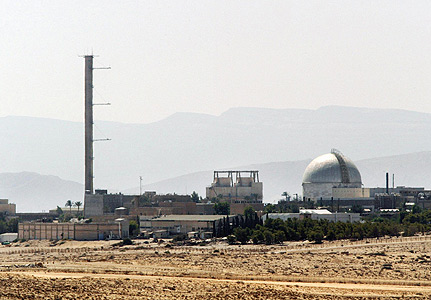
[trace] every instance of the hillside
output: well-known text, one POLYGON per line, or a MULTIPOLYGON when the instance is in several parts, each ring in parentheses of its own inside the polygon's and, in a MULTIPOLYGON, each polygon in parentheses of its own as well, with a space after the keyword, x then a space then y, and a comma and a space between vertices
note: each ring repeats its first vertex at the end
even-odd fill
POLYGON ((0 173, 0 198, 5 198, 16 204, 18 212, 27 212, 48 211, 49 209, 56 208, 57 205, 63 207, 67 200, 78 201, 82 201, 83 195, 83 185, 75 182, 64 180, 56 176, 50 176, 27 172, 19 173, 0 173))
MULTIPOLYGON (((431 188, 431 178, 429 175, 431 168, 431 152, 421 152, 415 153, 361 160, 355 162, 361 174, 363 183, 365 187, 385 187, 385 173, 388 172, 395 175, 395 185, 414 186, 423 186, 428 189, 431 188)), ((302 175, 306 167, 311 160, 303 160, 292 162, 278 162, 261 164, 247 165, 229 169, 248 169, 259 170, 260 179, 264 184, 264 202, 270 202, 277 201, 281 196, 282 192, 287 191, 292 194, 296 193, 301 194, 302 175)), ((195 191, 200 195, 205 196, 205 187, 210 185, 212 181, 212 171, 198 172, 173 178, 166 180, 143 186, 144 190, 155 190, 162 193, 183 193, 195 191)), ((126 193, 138 193, 139 187, 123 191, 126 193)))
MULTIPOLYGON (((47 210, 63 205, 69 198, 73 201, 83 201, 83 185, 75 182, 64 180, 56 176, 41 175, 36 173, 22 172, 20 173, 0 173, 0 198, 8 198, 11 202, 16 203, 18 212, 47 210)), ((362 160, 355 162, 361 173, 363 182, 365 187, 385 186, 385 172, 395 173, 395 185, 431 187, 431 180, 429 173, 431 166, 431 152, 418 152, 409 154, 362 160)), ((270 202, 277 201, 284 190, 292 194, 296 193, 301 194, 302 175, 310 160, 302 160, 290 162, 277 162, 233 167, 228 169, 254 169, 259 170, 260 178, 264 185, 264 202, 270 202)), ((205 196, 205 187, 211 184, 213 174, 212 170, 192 173, 149 184, 143 185, 143 190, 154 190, 160 193, 175 193, 182 194, 196 191, 200 195, 205 196)), ((139 186, 121 191, 126 194, 139 194, 139 186)))
MULTIPOLYGON (((337 148, 355 161, 380 156, 386 156, 431 150, 431 140, 427 137, 431 131, 431 115, 412 111, 328 106, 316 110, 249 108, 232 108, 219 116, 191 113, 178 113, 158 122, 147 124, 132 124, 95 121, 95 138, 110 137, 112 141, 95 143, 95 187, 113 190, 123 190, 137 185, 141 175, 144 183, 152 183, 203 170, 212 170, 235 166, 247 166, 253 163, 262 164, 277 161, 291 161, 306 160, 327 152, 332 148, 337 148)), ((12 116, 0 118, 0 172, 15 172, 25 171, 43 174, 54 174, 67 180, 83 183, 83 123, 58 120, 12 116)))

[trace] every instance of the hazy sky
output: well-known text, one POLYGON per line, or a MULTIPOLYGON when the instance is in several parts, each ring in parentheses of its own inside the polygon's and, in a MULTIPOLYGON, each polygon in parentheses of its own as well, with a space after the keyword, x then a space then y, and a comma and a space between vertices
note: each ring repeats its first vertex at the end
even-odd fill
POLYGON ((95 102, 112 102, 112 107, 98 107, 95 112, 95 119, 142 123, 159 120, 177 111, 198 112, 218 115, 231 107, 243 106, 285 108, 316 108, 326 105, 340 105, 406 109, 431 112, 431 1, 235 1, 57 1, 5 1, 0 2, 0 116, 19 115, 45 117, 79 121, 83 121, 83 59, 77 56, 93 52, 99 55, 95 60, 95 66, 111 66, 112 70, 95 70, 95 102))

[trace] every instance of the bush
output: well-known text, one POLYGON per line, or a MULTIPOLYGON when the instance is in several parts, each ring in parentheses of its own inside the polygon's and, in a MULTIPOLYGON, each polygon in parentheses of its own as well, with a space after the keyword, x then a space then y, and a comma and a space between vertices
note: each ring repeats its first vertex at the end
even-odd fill
POLYGON ((133 245, 133 241, 129 238, 125 238, 124 240, 123 238, 122 245, 133 245))
POLYGON ((235 244, 236 242, 236 237, 233 235, 228 235, 227 238, 228 244, 231 245, 235 244))
POLYGON ((274 243, 274 235, 271 231, 267 230, 263 232, 265 243, 266 245, 270 245, 274 243))
POLYGON ((283 242, 285 239, 285 235, 283 231, 279 230, 275 232, 274 237, 274 242, 277 243, 283 243, 283 242))
POLYGON ((322 243, 323 237, 323 233, 320 231, 311 231, 308 238, 310 241, 314 241, 317 245, 318 244, 322 243))
POLYGON ((254 230, 251 238, 252 238, 253 243, 256 244, 262 243, 266 240, 265 239, 263 232, 260 230, 254 230))
POLYGON ((247 228, 243 228, 239 227, 234 229, 234 234, 237 240, 242 244, 246 244, 249 240, 250 238, 249 234, 249 230, 247 228))
POLYGON ((177 242, 186 240, 187 238, 187 236, 183 234, 179 234, 179 235, 174 236, 172 240, 173 242, 177 242))
POLYGON ((139 226, 136 220, 131 220, 129 223, 129 234, 132 236, 137 236, 139 233, 139 226))

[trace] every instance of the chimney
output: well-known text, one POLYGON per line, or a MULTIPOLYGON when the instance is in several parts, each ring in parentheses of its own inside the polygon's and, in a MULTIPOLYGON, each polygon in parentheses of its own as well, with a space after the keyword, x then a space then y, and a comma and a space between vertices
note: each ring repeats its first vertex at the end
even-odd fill
POLYGON ((389 194, 389 174, 390 173, 386 172, 386 193, 389 194))

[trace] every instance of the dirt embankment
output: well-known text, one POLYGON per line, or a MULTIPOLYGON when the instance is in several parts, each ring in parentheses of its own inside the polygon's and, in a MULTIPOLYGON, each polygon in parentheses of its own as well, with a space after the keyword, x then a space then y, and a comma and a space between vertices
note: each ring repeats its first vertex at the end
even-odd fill
POLYGON ((381 241, 367 244, 343 242, 329 243, 316 247, 306 244, 290 244, 286 246, 230 246, 220 243, 206 246, 182 247, 150 244, 139 241, 134 246, 114 247, 112 242, 76 242, 52 243, 48 241, 33 241, 0 248, 0 299, 335 299, 424 298, 431 297, 431 241, 427 239, 404 239, 381 241))

